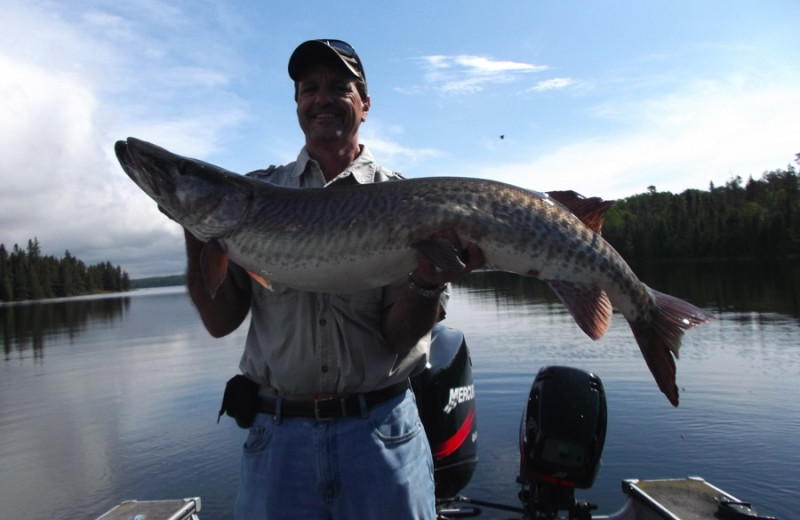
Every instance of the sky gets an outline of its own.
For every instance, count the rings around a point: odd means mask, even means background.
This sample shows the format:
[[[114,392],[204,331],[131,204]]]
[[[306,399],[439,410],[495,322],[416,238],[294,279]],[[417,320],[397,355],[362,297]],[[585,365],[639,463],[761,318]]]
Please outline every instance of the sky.
[[[764,171],[787,168],[800,152],[800,1],[617,1],[461,0],[380,2],[152,0],[72,1],[0,0],[0,242],[8,249],[37,237],[43,254],[61,257],[66,250],[88,264],[109,261],[135,278],[182,273],[185,261],[181,228],[158,212],[154,203],[124,175],[113,154],[114,141],[133,136],[240,173],[294,160],[303,144],[286,65],[295,46],[311,38],[339,38],[354,45],[364,64],[372,105],[359,136],[380,163],[409,177],[466,176],[497,180],[540,191],[569,188],[588,196],[619,199],[655,189],[676,192],[722,185],[736,177],[759,179]]]

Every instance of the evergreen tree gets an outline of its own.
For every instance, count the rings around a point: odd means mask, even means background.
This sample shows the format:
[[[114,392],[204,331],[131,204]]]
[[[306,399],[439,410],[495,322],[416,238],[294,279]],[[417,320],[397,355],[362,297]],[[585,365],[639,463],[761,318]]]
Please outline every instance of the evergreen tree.
[[[15,244],[10,254],[4,244],[0,244],[0,301],[13,301],[77,295],[95,292],[116,292],[130,289],[130,279],[127,273],[118,266],[114,266],[109,262],[100,263],[89,267],[66,251],[62,259],[51,256],[43,256],[38,238],[29,239],[25,251]]]
[[[740,175],[732,178],[722,187],[715,187],[711,182],[709,191],[687,190],[680,194],[658,192],[654,186],[650,186],[647,193],[633,196],[621,201],[608,212],[603,230],[605,238],[626,258],[661,259],[726,257],[766,259],[800,255],[800,183],[795,169],[791,166],[786,169],[763,173],[761,180],[750,178],[745,185]]]
[[[9,301],[13,300],[13,285],[11,277],[11,272],[9,256],[4,244],[0,244],[0,301]]]

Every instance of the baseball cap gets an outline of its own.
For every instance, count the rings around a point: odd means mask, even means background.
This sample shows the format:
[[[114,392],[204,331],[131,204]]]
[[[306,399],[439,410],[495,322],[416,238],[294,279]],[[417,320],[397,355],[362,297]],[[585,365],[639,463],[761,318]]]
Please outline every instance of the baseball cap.
[[[297,47],[290,57],[288,68],[290,78],[296,81],[300,78],[305,68],[310,64],[324,62],[330,62],[343,65],[349,74],[356,78],[362,80],[366,86],[366,79],[362,63],[353,47],[349,44],[341,40],[331,39],[318,39],[304,42]]]

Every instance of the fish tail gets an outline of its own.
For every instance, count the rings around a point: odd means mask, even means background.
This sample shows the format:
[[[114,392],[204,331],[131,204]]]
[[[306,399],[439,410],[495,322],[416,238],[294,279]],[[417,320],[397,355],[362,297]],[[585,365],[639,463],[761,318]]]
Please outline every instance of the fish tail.
[[[698,326],[712,319],[711,314],[681,299],[647,288],[648,292],[652,298],[653,304],[649,315],[630,322],[631,328],[645,360],[659,387],[673,405],[677,407],[679,403],[678,389],[675,379],[676,369],[673,357],[678,359],[680,344],[684,331]]]

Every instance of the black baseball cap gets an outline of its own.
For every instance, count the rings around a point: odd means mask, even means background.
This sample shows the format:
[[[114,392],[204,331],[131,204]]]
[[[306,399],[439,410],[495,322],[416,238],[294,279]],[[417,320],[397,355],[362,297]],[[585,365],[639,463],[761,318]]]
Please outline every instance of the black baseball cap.
[[[331,39],[320,39],[307,41],[299,45],[291,55],[288,65],[289,77],[295,81],[299,80],[304,70],[311,64],[326,62],[343,65],[348,73],[360,80],[366,85],[366,79],[362,63],[355,50],[351,45],[341,40]]]

